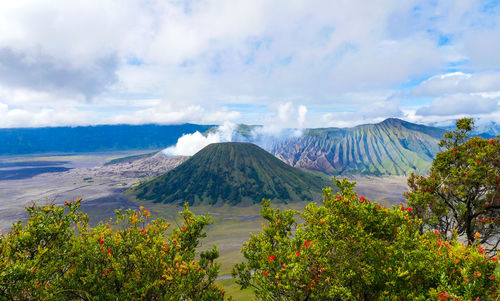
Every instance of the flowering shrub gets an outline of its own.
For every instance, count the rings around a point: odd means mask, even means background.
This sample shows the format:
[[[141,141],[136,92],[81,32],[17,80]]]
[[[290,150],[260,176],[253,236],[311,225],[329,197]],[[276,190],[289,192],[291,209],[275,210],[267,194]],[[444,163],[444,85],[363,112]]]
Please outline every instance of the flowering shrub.
[[[457,130],[447,133],[440,144],[448,149],[437,154],[428,177],[413,175],[407,180],[410,190],[407,196],[415,214],[424,221],[424,228],[436,229],[450,237],[455,233],[466,240],[470,244],[479,243],[485,245],[487,252],[493,256],[500,248],[500,138],[484,139],[478,136],[467,140],[467,133],[473,128],[473,121],[469,119],[462,119],[457,122]],[[481,236],[475,237],[477,232]]]
[[[150,212],[142,208],[137,212],[129,210],[124,213],[118,210],[116,219],[100,224],[94,228],[87,226],[88,217],[79,211],[80,199],[73,202],[66,202],[64,207],[52,205],[41,207],[34,205],[26,209],[30,217],[25,226],[20,222],[15,224],[10,232],[0,236],[0,299],[17,300],[41,299],[126,300],[134,299],[149,300],[223,300],[224,291],[214,283],[218,273],[219,265],[213,261],[218,257],[217,247],[199,254],[199,260],[195,257],[200,238],[204,237],[203,228],[210,223],[209,216],[196,216],[186,208],[181,214],[184,219],[182,227],[169,230],[170,224],[160,217],[148,223]]]
[[[268,224],[263,224],[263,231],[251,236],[241,251],[246,261],[236,265],[233,270],[233,276],[242,288],[253,287],[257,297],[263,300],[372,300],[378,299],[397,300],[421,300],[434,299],[465,300],[478,298],[487,299],[497,296],[499,274],[494,275],[498,261],[485,256],[479,245],[468,247],[456,241],[447,242],[439,231],[421,234],[419,230],[421,221],[410,216],[412,209],[400,205],[389,209],[358,196],[353,189],[354,183],[333,179],[341,192],[335,195],[330,187],[324,190],[323,207],[311,202],[302,212],[290,210],[284,211],[271,209],[269,201],[264,202],[261,214]]]

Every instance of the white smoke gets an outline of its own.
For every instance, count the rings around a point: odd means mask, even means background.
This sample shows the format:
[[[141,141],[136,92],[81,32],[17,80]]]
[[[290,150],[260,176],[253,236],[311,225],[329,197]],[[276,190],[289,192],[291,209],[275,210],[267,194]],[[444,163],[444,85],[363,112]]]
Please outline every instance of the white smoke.
[[[263,119],[263,126],[255,129],[255,134],[258,135],[274,137],[278,138],[284,136],[301,136],[306,122],[306,117],[308,110],[306,106],[300,104],[296,109],[290,101],[279,105],[276,109],[276,113]]]
[[[276,113],[272,115],[264,117],[262,120],[263,126],[259,127],[255,127],[252,131],[252,142],[271,152],[273,147],[278,143],[291,138],[297,138],[302,136],[306,121],[306,117],[308,110],[306,106],[302,105],[296,107],[290,102],[280,104],[276,108]]]
[[[296,107],[290,102],[286,102],[275,107],[276,111],[274,114],[263,117],[262,121],[263,125],[254,127],[249,138],[238,135],[236,131],[237,125],[232,122],[227,121],[213,132],[204,135],[197,131],[191,134],[186,134],[179,138],[175,146],[168,147],[162,151],[165,155],[174,156],[172,155],[192,156],[207,145],[214,143],[237,141],[242,141],[254,143],[269,151],[276,142],[289,138],[301,136],[306,123],[307,107],[303,105]]]
[[[233,122],[226,122],[217,128],[215,132],[204,135],[197,131],[191,134],[186,134],[179,138],[175,146],[168,147],[162,151],[165,155],[174,156],[174,155],[191,156],[193,155],[206,146],[213,143],[226,142],[232,142],[232,136],[236,126]]]

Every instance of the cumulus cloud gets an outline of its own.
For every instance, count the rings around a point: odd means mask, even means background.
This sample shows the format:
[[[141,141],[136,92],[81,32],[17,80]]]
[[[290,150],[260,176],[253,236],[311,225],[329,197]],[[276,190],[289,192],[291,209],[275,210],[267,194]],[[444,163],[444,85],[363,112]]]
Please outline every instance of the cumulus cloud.
[[[404,119],[410,122],[429,125],[434,126],[453,126],[458,119],[466,117],[473,117],[478,128],[484,127],[493,123],[500,124],[500,110],[478,114],[471,115],[471,114],[442,115],[420,115],[416,113],[417,109],[403,109],[404,115],[405,115]]]
[[[470,67],[481,68],[496,69],[500,68],[500,41],[498,38],[500,35],[500,28],[498,28],[498,15],[497,18],[497,23],[490,24],[485,28],[481,28],[478,30],[472,30],[464,32],[464,51],[469,59],[468,64]]]
[[[73,68],[41,53],[31,54],[16,52],[9,48],[4,48],[0,50],[0,83],[12,87],[19,87],[26,88],[37,91],[53,91],[66,94],[83,94],[86,98],[90,98],[104,91],[108,85],[115,83],[117,80],[115,73],[117,66],[117,57],[112,55],[97,60],[92,64],[83,68]]]
[[[83,112],[70,108],[57,110],[50,108],[30,110],[15,108],[11,108],[6,104],[0,102],[0,128],[38,127],[46,127],[59,126],[62,124],[69,126],[74,126],[84,124],[93,124],[97,123],[96,118],[87,112]]]
[[[438,116],[466,114],[471,115],[494,112],[500,109],[499,101],[496,99],[486,98],[479,95],[475,95],[460,93],[449,95],[435,98],[428,106],[424,106],[415,111],[417,115],[436,115]]]
[[[473,74],[472,73],[456,72],[441,74],[433,76],[425,80],[413,89],[413,94],[419,96],[437,96],[445,94],[462,93],[483,93],[500,91],[500,72],[489,71],[491,72],[477,72]]]
[[[284,102],[286,103],[281,103],[274,107],[276,109],[276,113],[266,116],[261,119],[262,127],[255,128],[254,136],[281,136],[286,134],[290,134],[300,136],[307,120],[306,119],[308,110],[306,106],[300,104],[297,108],[292,102]]]
[[[321,121],[325,126],[342,127],[349,127],[364,123],[374,123],[382,121],[387,118],[392,117],[406,117],[399,105],[399,100],[390,97],[388,100],[378,101],[368,106],[364,106],[353,112],[344,112],[326,113],[320,116]]]
[[[93,0],[71,2],[60,0],[28,0],[24,1],[0,1],[0,89],[11,90],[8,94],[24,100],[18,104],[11,98],[0,95],[0,101],[14,108],[29,112],[53,109],[55,113],[77,111],[80,117],[91,111],[89,122],[107,123],[176,122],[220,123],[241,118],[237,110],[227,109],[234,105],[264,106],[270,111],[286,100],[293,104],[295,128],[310,125],[326,112],[325,119],[348,123],[350,119],[365,116],[366,121],[382,118],[362,109],[386,101],[377,97],[389,90],[411,90],[408,97],[433,96],[457,93],[494,93],[493,87],[498,87],[499,47],[499,6],[471,0],[430,2],[417,0],[345,1],[314,0],[310,1],[226,0],[187,1]],[[133,106],[133,99],[160,98],[161,104]],[[28,97],[36,94],[47,94],[46,103]],[[413,90],[407,87],[423,78],[430,79]],[[452,68],[456,74],[443,79],[439,76]],[[374,96],[362,99],[355,96],[369,92]],[[389,112],[400,114],[399,108],[389,107]],[[183,105],[169,108],[163,107],[173,103]],[[262,120],[256,117],[249,122],[256,123]],[[338,110],[348,111],[345,115],[334,112]],[[278,132],[282,125],[269,130]],[[303,104],[308,110],[296,108]]]
[[[240,118],[240,112],[232,111],[225,109],[214,111],[207,110],[200,106],[173,106],[169,104],[165,104],[160,100],[144,100],[125,106],[121,103],[106,103],[104,113],[97,111],[94,106],[88,105],[85,110],[78,110],[70,105],[46,106],[30,106],[26,109],[0,102],[0,128],[54,126],[67,125],[71,126],[105,124],[134,124],[132,125],[156,123],[157,124],[178,124],[187,123],[218,124],[222,121],[227,121]],[[32,95],[39,98],[39,102],[43,102],[46,96],[45,94],[28,93],[27,95]],[[116,116],[105,112],[108,110],[119,111]],[[134,109],[134,105],[143,104],[146,108],[139,107]],[[23,97],[16,98],[19,102],[23,102]],[[155,104],[150,107],[149,104]]]
[[[190,123],[217,124],[225,121],[237,119],[241,117],[240,113],[236,111],[231,111],[224,108],[214,111],[209,111],[198,105],[191,105],[186,107],[182,106],[175,106],[169,103],[164,103],[148,108],[139,110],[132,113],[114,115],[110,120],[112,123],[119,124],[137,124],[150,123],[167,124]]]

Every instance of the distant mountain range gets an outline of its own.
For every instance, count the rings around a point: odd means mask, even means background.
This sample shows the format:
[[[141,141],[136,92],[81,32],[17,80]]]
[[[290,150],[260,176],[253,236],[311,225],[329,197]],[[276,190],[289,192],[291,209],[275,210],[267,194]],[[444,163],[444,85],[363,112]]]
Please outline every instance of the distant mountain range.
[[[282,202],[313,200],[321,198],[322,188],[326,186],[331,186],[331,180],[326,176],[291,167],[256,145],[249,143],[227,142],[208,145],[181,165],[165,174],[142,183],[129,189],[127,193],[139,199],[150,200],[155,202],[181,204],[185,202],[196,205],[203,204],[215,205],[213,204],[248,205],[260,202],[264,198]]]
[[[24,154],[58,152],[87,152],[121,150],[157,150],[167,147],[176,143],[178,138],[185,134],[197,131],[204,132],[214,126],[208,125],[185,124],[177,125],[154,125],[111,125],[68,127],[26,128],[0,129],[0,155],[15,154]]]
[[[500,125],[494,121],[484,122],[479,121],[475,126],[475,129],[471,132],[470,136],[479,136],[485,138],[491,138],[495,137],[500,134]],[[452,130],[456,127],[454,125],[452,126],[437,126],[448,131]]]
[[[263,135],[259,125],[239,125],[233,135],[233,141],[256,143],[283,161],[292,166],[332,174],[407,175],[412,172],[427,173],[435,155],[439,150],[438,143],[446,130],[440,128],[414,124],[399,119],[391,118],[377,124],[367,124],[349,128],[330,128],[306,129],[300,137],[295,137],[293,129],[278,137]],[[156,150],[165,148],[176,143],[178,138],[185,134],[197,131],[204,133],[215,132],[217,127],[208,125],[182,124],[184,125],[111,125],[76,127],[35,128],[19,129],[0,129],[0,155],[57,152],[86,152],[120,150]],[[492,137],[500,131],[497,124],[489,124],[487,128],[480,128]]]
[[[276,156],[291,166],[312,170],[320,171],[330,174],[360,174],[383,175],[407,175],[413,171],[420,174],[428,172],[435,154],[440,150],[438,143],[445,133],[443,129],[410,123],[399,119],[391,118],[380,123],[362,125],[351,128],[336,128],[306,129],[301,137],[290,137],[280,141],[276,141],[269,151]]]

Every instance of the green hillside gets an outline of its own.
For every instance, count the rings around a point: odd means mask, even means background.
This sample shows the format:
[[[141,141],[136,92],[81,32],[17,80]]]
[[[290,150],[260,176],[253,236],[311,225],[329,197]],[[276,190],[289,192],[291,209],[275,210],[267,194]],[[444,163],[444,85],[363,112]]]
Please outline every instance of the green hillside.
[[[330,128],[305,130],[303,136],[296,138],[290,138],[276,143],[270,151],[275,155],[292,166],[313,170],[321,171],[330,174],[361,174],[384,175],[407,175],[412,172],[427,173],[430,167],[435,154],[440,150],[438,144],[445,131],[438,128],[414,124],[399,119],[391,118],[377,124],[368,124],[350,128]]]
[[[305,171],[289,166],[254,144],[229,142],[231,143],[223,143],[211,144],[200,151],[187,161],[170,172],[142,183],[129,189],[128,194],[134,195],[137,199],[149,200],[160,203],[181,203],[188,202],[195,205],[200,204],[213,204],[249,205],[260,202],[264,198],[282,202],[319,199],[323,187],[331,185],[330,180],[325,176]]]

